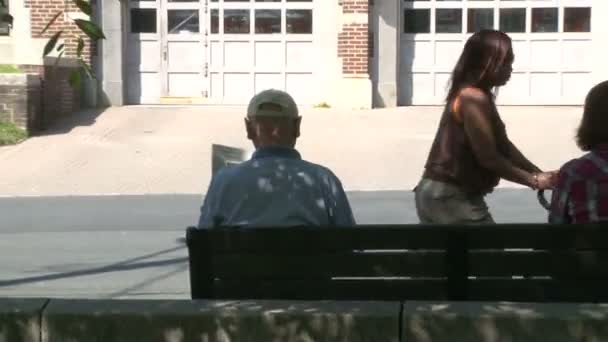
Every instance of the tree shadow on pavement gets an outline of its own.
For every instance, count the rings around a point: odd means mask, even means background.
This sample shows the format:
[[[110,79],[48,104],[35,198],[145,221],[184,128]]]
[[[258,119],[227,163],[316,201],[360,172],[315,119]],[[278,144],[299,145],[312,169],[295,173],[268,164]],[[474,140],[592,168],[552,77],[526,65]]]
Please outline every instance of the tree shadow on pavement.
[[[168,258],[161,260],[147,261],[143,261],[157,256],[177,251],[186,248],[184,244],[180,246],[137,257],[120,262],[104,266],[73,271],[36,276],[19,278],[4,280],[0,280],[0,288],[44,281],[49,281],[70,278],[86,276],[104,273],[121,272],[156,267],[167,266],[179,264],[187,264],[189,258],[185,257]]]
[[[68,116],[58,118],[57,120],[51,123],[46,127],[40,129],[34,133],[34,136],[42,136],[63,134],[71,132],[75,128],[81,126],[92,126],[97,120],[97,118],[108,108],[90,108],[75,112]]]

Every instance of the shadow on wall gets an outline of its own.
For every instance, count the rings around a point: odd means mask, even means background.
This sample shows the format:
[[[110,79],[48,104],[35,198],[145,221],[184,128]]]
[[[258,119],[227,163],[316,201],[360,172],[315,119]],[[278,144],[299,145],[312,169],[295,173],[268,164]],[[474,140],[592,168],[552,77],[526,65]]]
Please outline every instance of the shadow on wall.
[[[103,341],[156,341],[161,342],[196,341],[222,342],[233,341],[345,341],[398,342],[398,322],[399,303],[374,303],[284,302],[238,301],[211,302],[203,301],[103,301],[93,302],[83,301],[51,300],[44,313],[45,330],[49,342],[98,340]]]
[[[399,30],[400,41],[398,54],[399,58],[398,64],[399,66],[398,70],[399,70],[397,78],[398,98],[398,106],[408,106],[413,104],[414,91],[415,93],[413,78],[414,77],[413,70],[413,65],[416,54],[416,45],[414,41],[408,41],[401,38],[401,32],[403,28],[402,26]]]
[[[36,75],[40,80],[40,94],[36,100],[41,108],[33,125],[32,136],[63,133],[69,132],[76,125],[89,125],[95,122],[95,118],[104,110],[93,107],[96,103],[95,98],[96,81],[87,77],[85,73],[80,67],[76,59],[65,57],[58,61],[56,57],[45,57],[42,65],[20,65],[19,67],[29,74]],[[69,80],[74,71],[80,72],[80,86],[71,86]]]
[[[426,304],[413,302],[404,304],[403,337],[403,341],[422,341],[445,342],[457,340],[464,341],[598,341],[605,340],[608,333],[608,328],[605,323],[608,318],[608,306],[604,304],[537,304],[515,303],[446,303]]]
[[[130,34],[124,35],[128,48],[128,53],[125,57],[126,60],[124,74],[126,75],[124,88],[125,102],[127,104],[139,104],[150,103],[143,92],[143,78],[149,75],[154,75],[154,73],[143,73],[143,66],[147,64],[143,59],[145,58],[142,54],[142,45],[144,42],[133,39]],[[147,89],[158,89],[158,87],[152,87],[148,86]],[[160,87],[160,80],[156,79],[157,83]],[[157,97],[160,98],[160,91]],[[160,76],[160,72],[155,74]]]

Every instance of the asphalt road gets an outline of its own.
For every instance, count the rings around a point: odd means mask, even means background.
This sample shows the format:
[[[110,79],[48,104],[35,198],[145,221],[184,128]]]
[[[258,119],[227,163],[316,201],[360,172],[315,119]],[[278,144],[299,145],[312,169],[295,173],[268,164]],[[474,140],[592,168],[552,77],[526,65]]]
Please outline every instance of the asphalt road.
[[[202,196],[190,195],[139,195],[135,196],[102,196],[34,197],[0,198],[0,297],[117,298],[188,298],[187,254],[183,240],[185,227],[196,223]],[[352,192],[348,193],[358,223],[417,223],[412,193],[401,191],[378,191],[374,192]],[[499,189],[487,199],[492,212],[497,222],[545,222],[546,214],[538,204],[533,191],[522,189]]]

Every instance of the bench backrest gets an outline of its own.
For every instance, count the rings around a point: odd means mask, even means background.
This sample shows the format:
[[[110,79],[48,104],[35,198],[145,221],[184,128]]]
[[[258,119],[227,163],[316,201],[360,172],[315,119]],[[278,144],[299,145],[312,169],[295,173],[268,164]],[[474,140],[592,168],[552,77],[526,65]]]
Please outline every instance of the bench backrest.
[[[187,228],[187,238],[190,260],[190,277],[192,298],[243,299],[366,300],[493,300],[545,302],[550,301],[574,301],[596,302],[608,300],[608,225],[509,225],[458,227],[454,226],[398,225],[363,226],[339,228],[309,227],[287,228],[229,228],[203,229]]]

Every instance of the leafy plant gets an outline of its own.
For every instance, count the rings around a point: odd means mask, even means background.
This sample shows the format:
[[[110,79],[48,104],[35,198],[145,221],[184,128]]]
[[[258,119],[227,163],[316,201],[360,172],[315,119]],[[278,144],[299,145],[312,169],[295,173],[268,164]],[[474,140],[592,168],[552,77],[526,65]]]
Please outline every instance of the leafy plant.
[[[93,21],[77,18],[72,18],[67,10],[70,1],[78,7],[79,11],[91,18],[92,12],[92,8],[90,2],[85,0],[64,0],[64,9],[56,12],[40,33],[41,35],[48,31],[56,23],[57,19],[63,15],[74,23],[80,30],[80,32],[87,36],[94,42],[105,38],[103,31]],[[69,83],[74,87],[78,87],[81,83],[81,76],[83,71],[90,78],[94,77],[91,67],[86,62],[83,57],[85,44],[82,34],[74,36],[77,42],[76,56],[80,67],[74,70],[72,70],[68,78]],[[43,58],[55,50],[57,53],[56,66],[65,53],[65,43],[57,45],[61,38],[68,34],[61,30],[52,35],[47,42],[43,51]],[[5,22],[12,26],[13,18],[10,14],[5,14],[0,18],[0,22]],[[7,8],[6,0],[0,0],[0,8]]]

